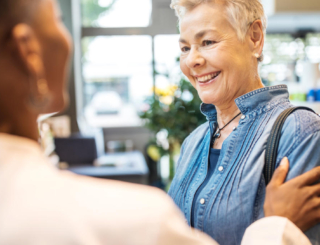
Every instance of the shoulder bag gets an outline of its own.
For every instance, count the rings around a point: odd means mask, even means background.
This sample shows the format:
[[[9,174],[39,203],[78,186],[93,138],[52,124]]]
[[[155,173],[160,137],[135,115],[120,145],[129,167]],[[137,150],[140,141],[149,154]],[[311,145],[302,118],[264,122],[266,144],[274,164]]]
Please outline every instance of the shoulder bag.
[[[298,107],[295,107],[289,108],[284,111],[280,114],[272,128],[271,132],[268,138],[267,143],[265,155],[265,163],[263,172],[265,180],[266,185],[268,185],[271,179],[276,167],[276,164],[278,149],[279,144],[281,135],[281,131],[286,119],[287,119],[290,114],[297,110],[304,109],[302,110],[307,110],[313,112],[315,112],[313,110],[307,107],[303,107],[302,106]]]

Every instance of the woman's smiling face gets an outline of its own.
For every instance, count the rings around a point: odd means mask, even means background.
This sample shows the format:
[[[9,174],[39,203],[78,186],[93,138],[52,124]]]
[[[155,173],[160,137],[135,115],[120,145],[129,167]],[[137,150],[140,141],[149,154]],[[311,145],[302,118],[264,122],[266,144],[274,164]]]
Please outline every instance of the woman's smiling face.
[[[217,106],[222,106],[231,102],[238,97],[251,90],[254,78],[257,71],[257,60],[253,55],[253,51],[250,44],[250,37],[247,35],[242,43],[239,39],[236,32],[229,22],[226,15],[222,4],[216,4],[209,3],[205,4],[201,4],[187,13],[181,20],[180,27],[181,32],[180,39],[180,46],[181,50],[180,65],[182,71],[188,78],[192,84],[197,90],[200,97],[203,102],[209,104],[213,104]]]

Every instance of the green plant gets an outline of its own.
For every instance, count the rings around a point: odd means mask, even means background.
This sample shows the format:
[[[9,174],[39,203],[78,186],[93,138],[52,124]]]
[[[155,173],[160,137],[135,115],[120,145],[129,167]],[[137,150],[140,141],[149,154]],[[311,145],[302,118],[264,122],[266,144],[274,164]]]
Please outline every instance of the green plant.
[[[154,148],[158,147],[158,154],[154,154],[162,156],[169,154],[170,158],[170,174],[169,179],[172,179],[174,175],[174,162],[173,157],[180,149],[180,147],[185,138],[195,129],[200,125],[206,121],[205,117],[200,111],[200,107],[201,101],[196,90],[193,87],[186,79],[182,78],[178,85],[173,85],[165,89],[161,89],[155,88],[155,93],[153,97],[148,98],[146,102],[149,106],[149,109],[141,113],[140,117],[145,120],[145,127],[146,127],[157,135],[160,131],[166,131],[167,133],[168,147],[164,147],[155,139],[152,140],[153,144],[152,152],[154,152]]]

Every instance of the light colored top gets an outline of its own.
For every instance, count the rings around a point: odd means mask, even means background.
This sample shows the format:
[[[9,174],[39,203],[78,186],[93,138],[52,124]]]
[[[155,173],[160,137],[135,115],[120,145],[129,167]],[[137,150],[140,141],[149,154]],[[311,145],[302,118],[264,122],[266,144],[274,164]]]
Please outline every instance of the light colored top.
[[[88,245],[100,245],[105,244],[128,245],[161,244],[165,245],[176,244],[195,245],[216,244],[211,238],[204,234],[191,229],[186,224],[181,213],[166,194],[154,188],[108,180],[102,180],[79,176],[55,169],[43,155],[38,145],[30,140],[0,133],[0,244],[13,245],[36,245],[40,244],[53,245],[75,244]],[[242,245],[263,244],[282,245],[289,244],[306,245],[310,244],[302,232],[286,219],[282,218],[269,218],[258,222],[248,229]],[[293,241],[288,240],[289,234],[295,236]]]
[[[280,217],[268,217],[257,221],[247,228],[242,241],[241,245],[272,245],[270,244],[277,245],[299,245],[297,244],[306,245],[311,245],[311,243],[307,237],[291,222],[288,219]]]

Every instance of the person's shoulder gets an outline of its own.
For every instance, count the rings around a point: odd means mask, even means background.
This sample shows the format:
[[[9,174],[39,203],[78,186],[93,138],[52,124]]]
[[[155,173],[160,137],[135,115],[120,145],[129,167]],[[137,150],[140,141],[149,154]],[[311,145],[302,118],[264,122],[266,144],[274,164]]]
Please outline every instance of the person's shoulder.
[[[124,182],[122,181],[110,180],[70,175],[74,178],[70,180],[78,187],[73,191],[77,197],[76,200],[82,202],[82,210],[78,210],[84,212],[85,220],[91,220],[92,224],[95,225],[108,228],[109,237],[113,237],[117,233],[119,238],[123,232],[135,238],[132,228],[133,227],[149,236],[153,236],[153,232],[157,229],[163,220],[168,219],[173,215],[181,215],[170,197],[161,189],[144,185]],[[120,230],[116,227],[122,227]]]
[[[282,128],[279,148],[277,162],[279,162],[285,156],[289,156],[297,149],[304,146],[313,148],[317,147],[315,142],[320,142],[320,117],[315,113],[304,109],[300,109],[293,112],[286,120]],[[292,105],[288,103],[281,111],[283,111],[287,108],[292,107]]]
[[[19,174],[19,178],[14,185],[14,189],[8,197],[4,197],[5,203],[10,205],[0,205],[0,215],[1,219],[0,226],[4,230],[14,230],[18,237],[27,241],[37,237],[38,241],[53,241],[49,244],[59,244],[58,239],[67,240],[71,243],[78,243],[79,238],[92,237],[97,241],[101,241],[101,244],[111,240],[110,244],[150,244],[156,240],[159,228],[164,219],[170,219],[170,216],[179,213],[173,202],[164,191],[151,187],[111,180],[105,180],[75,175],[67,171],[59,171],[48,167],[43,169],[32,169],[32,176],[28,173]],[[0,228],[0,238],[10,241],[15,238],[2,233]],[[10,218],[10,212],[18,216],[14,223]],[[5,187],[11,190],[10,186]]]
[[[69,178],[67,182],[70,182],[75,188],[74,192],[78,200],[82,199],[83,205],[88,206],[85,208],[92,209],[89,207],[93,207],[102,212],[109,213],[105,210],[110,210],[112,212],[116,212],[116,210],[122,213],[127,213],[127,217],[131,215],[131,213],[139,212],[143,210],[148,214],[148,210],[157,210],[158,213],[163,210],[172,208],[173,204],[172,200],[168,196],[165,192],[157,188],[138,184],[128,183],[122,181],[99,179],[88,177],[78,176],[68,173],[64,173],[65,178]]]
[[[300,109],[295,111],[287,118],[285,123],[283,127],[283,134],[294,134],[297,139],[301,140],[319,131],[320,131],[320,119],[319,115],[311,111],[303,109]]]

